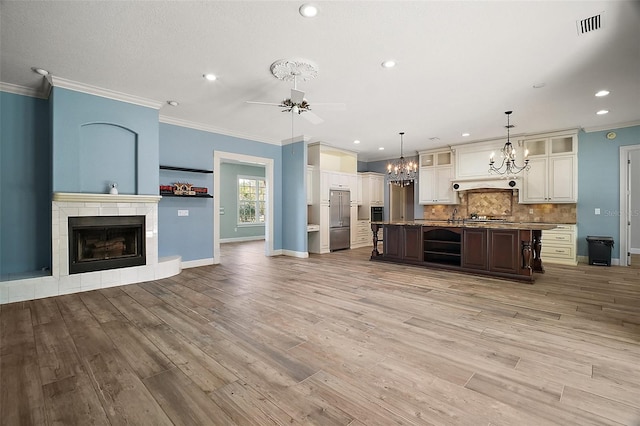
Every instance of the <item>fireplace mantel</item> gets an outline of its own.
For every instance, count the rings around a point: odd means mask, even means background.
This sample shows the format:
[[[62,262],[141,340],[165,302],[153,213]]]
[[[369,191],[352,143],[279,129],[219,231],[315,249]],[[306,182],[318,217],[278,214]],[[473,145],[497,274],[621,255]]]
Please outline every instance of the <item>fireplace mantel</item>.
[[[158,195],[132,195],[120,194],[116,195],[110,194],[86,193],[75,193],[55,192],[53,195],[53,201],[61,202],[96,203],[129,203],[133,202],[138,203],[158,203],[162,197]]]

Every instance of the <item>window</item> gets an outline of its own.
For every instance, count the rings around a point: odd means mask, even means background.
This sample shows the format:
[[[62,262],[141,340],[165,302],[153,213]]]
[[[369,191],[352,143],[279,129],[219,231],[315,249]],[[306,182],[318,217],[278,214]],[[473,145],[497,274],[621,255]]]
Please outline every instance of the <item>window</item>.
[[[264,178],[248,177],[238,177],[238,224],[242,225],[259,224],[264,224],[265,220],[266,188],[266,183]]]

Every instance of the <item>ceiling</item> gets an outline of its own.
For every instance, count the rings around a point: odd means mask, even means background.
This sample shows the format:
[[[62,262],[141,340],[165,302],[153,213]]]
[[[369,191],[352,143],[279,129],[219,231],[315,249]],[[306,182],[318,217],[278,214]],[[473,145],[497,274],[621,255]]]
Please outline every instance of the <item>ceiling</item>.
[[[0,28],[0,83],[42,89],[44,79],[30,68],[43,67],[55,77],[162,102],[161,121],[186,121],[227,134],[278,144],[294,135],[358,152],[361,160],[372,161],[396,157],[401,153],[399,132],[403,131],[405,156],[422,150],[506,136],[504,111],[511,110],[512,135],[578,128],[603,129],[640,123],[640,2],[610,1],[408,1],[316,1],[320,13],[314,18],[303,18],[297,10],[303,1],[80,1],[2,1]],[[248,104],[244,101],[280,102],[289,96],[292,83],[274,78],[269,66],[279,59],[305,59],[317,64],[318,77],[298,84],[315,113],[325,120],[315,126],[300,116],[283,113],[277,107]],[[576,21],[602,14],[602,28],[579,36]],[[314,108],[314,103],[346,103],[345,110]],[[386,70],[380,64],[387,59],[395,59],[397,66]],[[216,73],[217,81],[205,81],[203,73]],[[611,93],[602,99],[593,95],[603,88]],[[611,111],[605,115],[595,115],[601,108]],[[176,108],[165,103],[169,100],[180,102]]]

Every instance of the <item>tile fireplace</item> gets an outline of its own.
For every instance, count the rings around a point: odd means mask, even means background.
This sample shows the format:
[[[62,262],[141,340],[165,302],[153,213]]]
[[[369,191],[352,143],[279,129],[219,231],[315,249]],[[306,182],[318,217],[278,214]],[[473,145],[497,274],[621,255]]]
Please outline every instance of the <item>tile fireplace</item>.
[[[182,267],[180,255],[158,259],[158,203],[162,196],[154,195],[125,195],[74,193],[54,193],[52,203],[52,229],[51,242],[52,246],[51,275],[0,282],[0,304],[92,290],[166,278],[180,273]],[[124,236],[120,231],[103,233],[100,229],[106,223],[108,228],[136,227],[135,238],[128,231]],[[74,225],[78,225],[82,232],[74,237]],[[114,256],[117,261],[107,268],[104,261],[111,261]],[[74,238],[80,241],[80,245],[74,248]],[[90,224],[96,222],[101,223],[97,228]],[[99,265],[88,269],[88,264]],[[136,264],[127,263],[133,259]]]

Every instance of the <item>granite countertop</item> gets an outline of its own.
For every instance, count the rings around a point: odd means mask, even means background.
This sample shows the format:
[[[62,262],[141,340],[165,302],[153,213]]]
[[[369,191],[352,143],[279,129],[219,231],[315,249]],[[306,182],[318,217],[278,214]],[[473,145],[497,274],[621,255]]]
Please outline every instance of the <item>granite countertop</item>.
[[[425,226],[457,228],[476,228],[499,229],[515,229],[538,230],[548,230],[556,228],[557,224],[533,222],[531,223],[511,222],[501,221],[464,221],[448,222],[445,220],[416,220],[412,221],[397,221],[375,222],[371,222],[372,224],[385,225]]]

